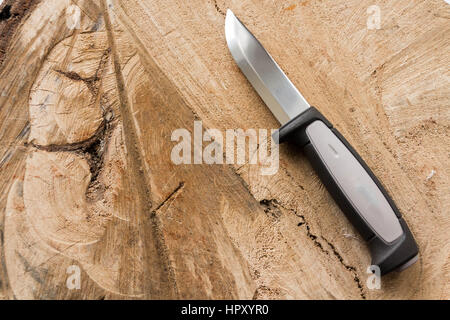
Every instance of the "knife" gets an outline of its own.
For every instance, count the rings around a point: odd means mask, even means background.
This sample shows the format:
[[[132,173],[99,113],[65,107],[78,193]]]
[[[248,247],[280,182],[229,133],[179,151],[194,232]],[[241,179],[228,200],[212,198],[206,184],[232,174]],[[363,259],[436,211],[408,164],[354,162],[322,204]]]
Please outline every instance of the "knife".
[[[302,149],[321,180],[340,208],[368,244],[372,259],[372,265],[379,266],[381,276],[394,270],[401,271],[418,261],[418,248],[412,234],[394,202],[380,182],[354,149],[345,139],[319,111],[308,103],[261,44],[234,14],[228,8],[225,23],[225,32],[227,44],[234,59],[241,70],[277,119],[282,125],[275,135],[279,143],[289,141]]]

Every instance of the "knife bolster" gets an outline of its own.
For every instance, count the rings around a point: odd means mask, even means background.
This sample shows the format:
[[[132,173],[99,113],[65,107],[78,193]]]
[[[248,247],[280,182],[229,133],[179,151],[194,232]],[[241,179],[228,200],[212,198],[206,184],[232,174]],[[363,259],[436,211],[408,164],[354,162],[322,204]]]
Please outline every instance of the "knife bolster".
[[[329,128],[333,128],[331,124],[315,107],[311,106],[311,107],[286,123],[274,134],[274,140],[281,144],[289,140],[293,141],[302,148],[306,145],[309,141],[306,135],[306,127],[311,123],[317,120],[324,122]]]

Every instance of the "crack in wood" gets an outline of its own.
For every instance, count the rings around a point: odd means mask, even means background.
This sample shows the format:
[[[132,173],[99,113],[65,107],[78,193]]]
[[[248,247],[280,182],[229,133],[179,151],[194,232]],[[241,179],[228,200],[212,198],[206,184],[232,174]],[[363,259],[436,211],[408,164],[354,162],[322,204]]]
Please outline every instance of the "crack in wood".
[[[226,16],[225,12],[220,8],[217,2],[217,0],[213,0],[214,8],[215,6],[216,11],[222,15],[222,16]]]
[[[102,191],[104,188],[103,184],[97,179],[103,167],[104,163],[104,156],[109,144],[112,131],[114,129],[115,125],[111,123],[112,118],[108,121],[105,117],[102,123],[96,131],[93,136],[83,141],[75,143],[56,145],[55,144],[44,146],[35,144],[31,141],[30,145],[39,150],[50,152],[73,152],[82,157],[87,161],[90,168],[91,177],[86,192],[86,196],[88,200],[97,200],[101,193],[96,195],[96,191]]]
[[[106,129],[107,121],[103,121],[92,136],[84,140],[78,142],[72,143],[62,144],[58,144],[42,145],[36,144],[32,141],[25,144],[26,146],[30,145],[39,150],[50,152],[56,152],[60,151],[62,152],[67,151],[71,152],[72,151],[84,150],[88,148],[99,139],[104,133]]]
[[[11,16],[11,5],[8,4],[3,7],[3,8],[0,12],[0,21],[3,21],[9,19]]]
[[[159,204],[152,212],[152,214],[156,214],[158,210],[159,210],[169,201],[175,199],[175,198],[182,190],[184,188],[185,182],[180,182],[178,186]]]
[[[352,273],[354,277],[354,281],[356,282],[359,289],[360,290],[360,294],[362,299],[366,299],[366,296],[363,288],[362,283],[357,273],[356,268],[352,266],[345,263],[343,258],[339,252],[338,252],[333,244],[324,237],[322,235],[321,237],[328,245],[331,249],[333,253],[338,259],[343,266],[350,272]]]
[[[99,90],[99,81],[101,81],[111,50],[112,49],[108,48],[103,53],[95,73],[93,76],[87,78],[80,76],[77,72],[71,71],[64,71],[60,69],[55,69],[54,71],[66,77],[71,80],[76,81],[81,81],[86,84],[86,85],[92,94],[94,99],[96,98]]]
[[[269,213],[273,217],[277,219],[281,218],[282,212],[280,208],[293,212],[297,217],[303,219],[296,225],[300,227],[305,226],[306,232],[307,237],[313,242],[315,246],[319,248],[324,254],[329,255],[329,251],[324,248],[322,244],[318,239],[318,236],[312,233],[310,226],[304,215],[299,214],[296,210],[284,207],[278,200],[274,199],[264,199],[259,202],[263,208],[265,213]],[[327,243],[335,257],[336,257],[342,266],[353,275],[353,279],[357,285],[362,299],[367,299],[363,288],[362,283],[357,273],[356,268],[352,266],[345,263],[343,257],[337,250],[333,244],[321,235],[320,238]]]
[[[76,81],[80,81],[84,82],[93,95],[95,97],[96,87],[95,85],[98,80],[99,79],[95,76],[89,77],[90,78],[85,78],[81,77],[78,73],[71,71],[63,71],[59,69],[55,69],[54,71],[66,77],[71,80]]]
[[[112,109],[110,108],[105,109],[104,105],[108,105],[105,95],[98,96],[100,89],[101,81],[111,52],[111,48],[107,48],[103,53],[101,57],[95,72],[92,76],[87,78],[80,76],[77,72],[71,71],[64,71],[60,69],[53,70],[73,81],[81,81],[86,84],[92,95],[93,100],[100,99],[100,107],[102,110],[102,115],[103,119],[100,125],[91,137],[79,142],[73,143],[62,144],[38,145],[30,141],[30,145],[39,150],[50,152],[73,152],[83,157],[88,163],[90,168],[91,176],[86,193],[87,200],[98,200],[105,188],[97,179],[103,167],[104,161],[104,154],[107,149],[110,136],[114,127],[112,123],[114,116]],[[96,191],[100,191],[99,195]]]
[[[314,245],[318,247],[322,252],[328,255],[329,253],[323,247],[321,243],[316,239],[319,237],[312,233],[311,232],[309,224],[303,215],[298,214],[295,210],[284,207],[278,200],[274,199],[264,199],[259,202],[264,208],[264,212],[270,214],[277,219],[282,216],[282,211],[279,209],[282,208],[288,210],[294,213],[298,217],[303,220],[296,225],[301,226],[305,225],[306,230],[308,238],[313,241]]]

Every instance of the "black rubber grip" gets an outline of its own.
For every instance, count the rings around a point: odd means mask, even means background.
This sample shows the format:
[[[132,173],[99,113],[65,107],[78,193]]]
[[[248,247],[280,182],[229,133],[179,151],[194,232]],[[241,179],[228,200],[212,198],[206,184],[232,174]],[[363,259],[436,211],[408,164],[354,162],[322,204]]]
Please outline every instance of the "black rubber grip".
[[[312,166],[340,208],[364,239],[369,245],[372,257],[372,264],[380,266],[381,274],[385,274],[402,266],[415,257],[418,253],[418,247],[405,221],[401,218],[401,214],[394,202],[381,183],[355,150],[345,139],[317,109],[313,107],[304,112],[281,127],[278,132],[278,138],[280,143],[288,141],[297,145],[303,149]],[[401,236],[391,243],[387,243],[376,234],[371,227],[360,215],[354,205],[349,201],[309,140],[306,129],[310,124],[318,120],[322,121],[346,147],[365,170],[384,196],[392,210],[398,219],[403,232]]]

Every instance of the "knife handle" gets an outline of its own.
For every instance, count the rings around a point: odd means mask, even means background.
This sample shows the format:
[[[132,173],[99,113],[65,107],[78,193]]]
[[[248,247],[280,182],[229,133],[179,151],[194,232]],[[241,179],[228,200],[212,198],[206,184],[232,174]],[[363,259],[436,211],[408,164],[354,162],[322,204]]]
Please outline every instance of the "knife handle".
[[[323,183],[341,209],[368,244],[371,252],[372,264],[379,266],[382,275],[397,269],[404,269],[418,260],[418,248],[413,236],[394,202],[375,175],[352,147],[345,139],[317,109],[311,107],[281,127],[277,132],[279,143],[289,141],[301,147]]]

